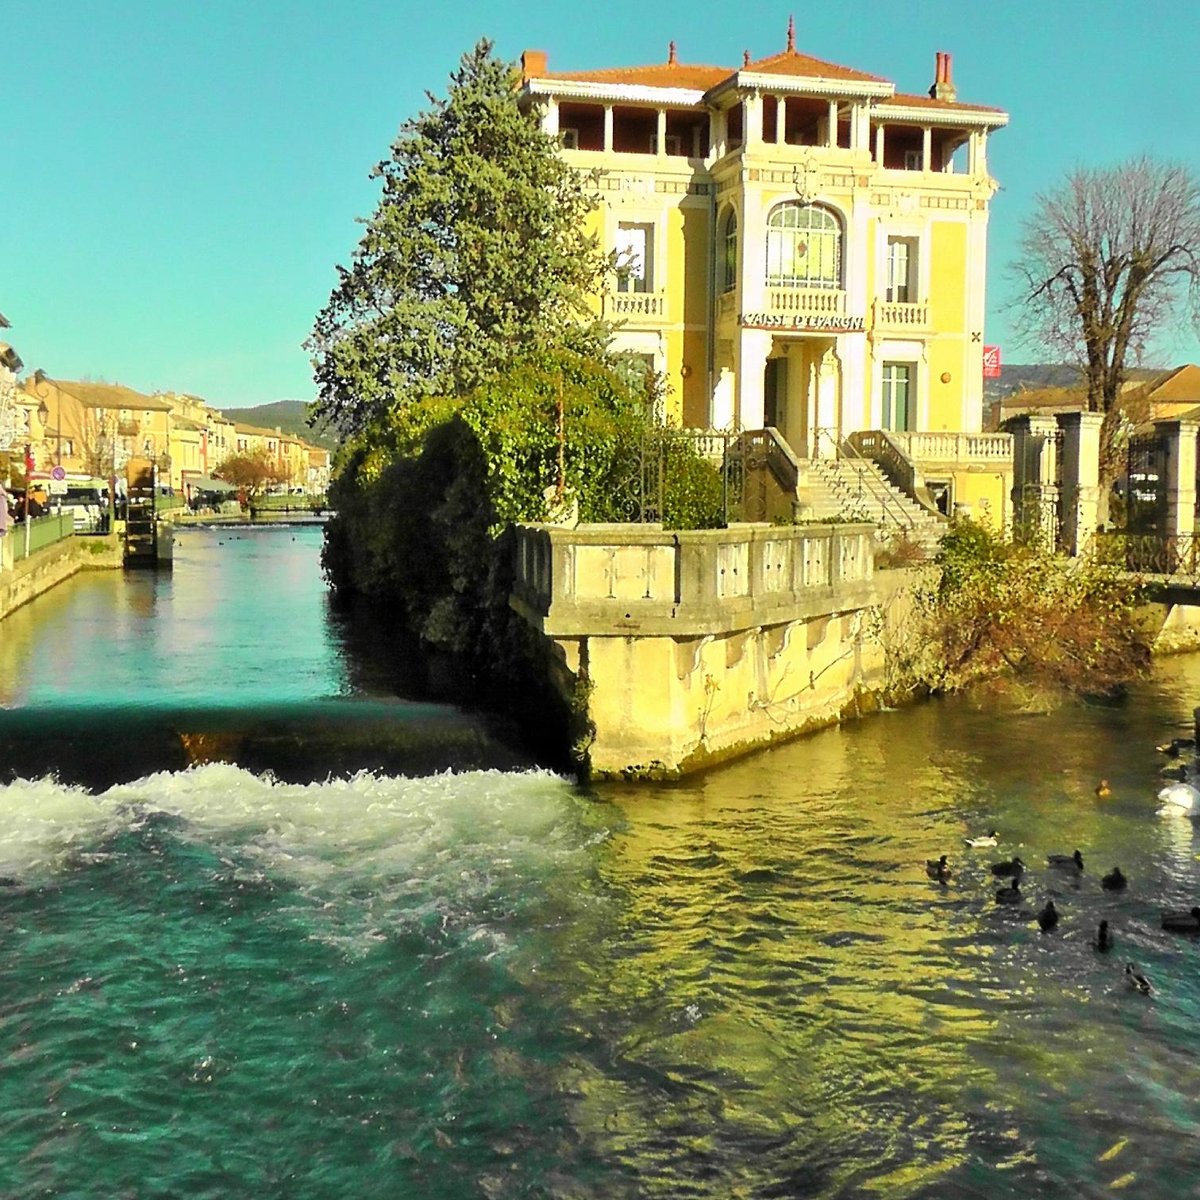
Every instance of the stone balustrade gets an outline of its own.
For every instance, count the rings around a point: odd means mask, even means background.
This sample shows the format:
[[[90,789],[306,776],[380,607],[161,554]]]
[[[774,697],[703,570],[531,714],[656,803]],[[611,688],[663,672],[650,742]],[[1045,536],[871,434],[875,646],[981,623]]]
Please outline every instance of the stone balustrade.
[[[1004,433],[928,432],[907,432],[889,431],[886,435],[909,460],[917,463],[946,462],[961,464],[1006,464],[1011,462],[1013,452],[1011,435]]]
[[[661,292],[609,292],[607,299],[607,314],[613,318],[627,321],[648,318],[660,319],[666,315],[666,295]]]
[[[923,329],[929,326],[929,303],[912,303],[876,301],[874,325],[878,328],[909,329]]]
[[[526,618],[548,636],[636,634],[681,636],[720,633],[863,605],[872,594],[873,554],[872,526],[858,523],[802,526],[738,525],[719,530],[670,532],[657,526],[599,525],[568,528],[540,525],[521,526],[517,531],[516,572],[512,603]]]
[[[847,311],[845,290],[835,289],[810,288],[770,287],[767,293],[767,311],[771,314],[787,314],[805,316],[845,316]]]

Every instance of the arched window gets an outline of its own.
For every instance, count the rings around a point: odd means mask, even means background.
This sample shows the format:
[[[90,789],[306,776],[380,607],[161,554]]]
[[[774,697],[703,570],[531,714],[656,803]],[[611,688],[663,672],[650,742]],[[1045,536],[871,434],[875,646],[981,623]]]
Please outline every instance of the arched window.
[[[838,218],[830,211],[816,206],[790,202],[775,208],[769,216],[767,238],[767,285],[773,286],[820,288],[841,288],[841,253],[842,231]]]
[[[737,282],[738,244],[738,231],[736,211],[731,207],[727,212],[723,224],[721,242],[720,278],[721,290],[727,292],[734,290]]]

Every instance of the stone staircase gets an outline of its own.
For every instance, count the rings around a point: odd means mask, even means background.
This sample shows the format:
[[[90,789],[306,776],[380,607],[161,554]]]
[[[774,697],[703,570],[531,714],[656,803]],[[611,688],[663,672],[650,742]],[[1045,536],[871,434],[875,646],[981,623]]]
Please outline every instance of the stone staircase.
[[[876,464],[868,459],[839,457],[835,459],[817,458],[802,461],[802,477],[797,490],[799,516],[806,520],[831,520],[839,518],[872,522],[877,527],[881,541],[890,542],[902,538],[919,545],[930,557],[936,552],[939,540],[946,528],[946,520],[922,506],[891,484]]]

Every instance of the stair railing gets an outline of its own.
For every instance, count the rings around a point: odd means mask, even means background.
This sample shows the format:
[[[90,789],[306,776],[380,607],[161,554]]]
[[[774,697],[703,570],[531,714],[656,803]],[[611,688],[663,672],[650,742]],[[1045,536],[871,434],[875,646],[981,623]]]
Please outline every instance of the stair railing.
[[[832,448],[837,459],[850,462],[859,483],[859,498],[868,493],[877,502],[885,517],[907,535],[915,531],[917,524],[916,518],[887,487],[879,476],[874,462],[862,455],[851,442],[838,440],[830,430],[822,429],[818,431],[818,445],[824,438]]]

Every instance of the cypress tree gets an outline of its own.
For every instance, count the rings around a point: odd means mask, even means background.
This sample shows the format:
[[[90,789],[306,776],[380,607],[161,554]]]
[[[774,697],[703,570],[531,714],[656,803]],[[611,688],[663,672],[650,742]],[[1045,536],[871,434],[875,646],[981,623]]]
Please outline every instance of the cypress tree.
[[[371,177],[382,179],[382,196],[348,267],[338,267],[339,279],[309,338],[318,393],[313,415],[348,434],[386,428],[399,409],[430,396],[460,396],[529,355],[556,347],[603,355],[608,333],[587,304],[607,264],[594,239],[585,232],[585,219],[595,203],[586,180],[564,163],[533,113],[520,110],[514,68],[495,57],[491,43],[483,39],[462,59],[444,99],[430,96],[431,107],[403,125],[389,156],[375,167]]]

